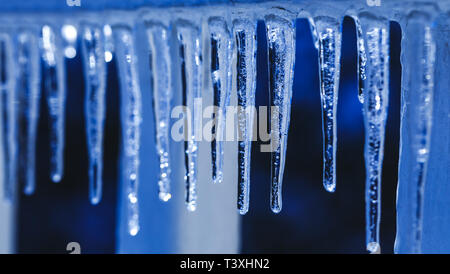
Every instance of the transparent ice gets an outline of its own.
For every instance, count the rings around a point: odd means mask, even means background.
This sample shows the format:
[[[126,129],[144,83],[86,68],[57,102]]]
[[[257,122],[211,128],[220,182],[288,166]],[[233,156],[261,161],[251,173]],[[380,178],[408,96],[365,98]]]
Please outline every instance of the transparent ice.
[[[340,67],[341,37],[341,28],[340,23],[337,19],[325,16],[318,16],[313,19],[314,26],[313,33],[316,32],[319,55],[319,71],[321,103],[322,107],[323,133],[323,184],[326,190],[330,192],[334,192],[336,187],[336,168],[335,164],[337,135],[336,122]]]
[[[367,250],[373,253],[379,252],[380,248],[379,239],[379,227],[381,212],[381,180],[386,122],[389,98],[389,21],[383,18],[376,18],[369,14],[362,14],[359,16],[362,26],[362,34],[364,38],[365,47],[367,51],[367,66],[365,83],[363,112],[365,128],[365,150],[366,176],[366,232]]]
[[[9,201],[14,201],[15,189],[17,181],[17,133],[16,96],[16,87],[13,60],[15,45],[13,44],[12,35],[6,32],[4,33],[0,33],[0,74],[1,96],[2,122],[2,133],[4,156],[4,176],[4,198]]]
[[[272,139],[271,166],[271,178],[270,207],[274,213],[279,213],[282,208],[282,183],[286,157],[287,141],[290,117],[292,94],[293,69],[295,57],[295,32],[293,22],[275,15],[268,15],[265,19],[266,25],[268,48],[269,82],[269,88],[271,105],[275,107],[271,111],[271,135]]]
[[[432,120],[435,59],[436,48],[435,41],[431,27],[430,16],[425,12],[412,13],[408,18],[407,25],[404,31],[411,38],[413,34],[415,39],[405,38],[402,42],[402,63],[408,62],[408,60],[413,59],[414,69],[405,71],[404,80],[405,87],[410,92],[412,104],[410,106],[411,115],[414,115],[415,124],[411,126],[410,133],[412,136],[412,149],[414,157],[413,160],[412,179],[410,188],[413,199],[413,236],[412,253],[422,253],[422,247],[423,215],[424,208],[425,188],[430,146]]]
[[[354,18],[357,33],[358,97],[363,106],[365,137],[367,251],[380,254],[381,178],[388,102],[389,56],[389,21],[400,22],[402,30],[402,95],[399,188],[399,200],[408,202],[397,203],[398,226],[403,242],[397,242],[398,250],[419,253],[423,252],[427,229],[423,220],[429,207],[434,206],[425,190],[449,178],[442,167],[447,164],[448,139],[448,95],[442,91],[448,91],[448,31],[448,19],[450,2],[427,0],[422,4],[400,1],[382,1],[381,6],[370,6],[368,1],[324,1],[277,1],[276,5],[263,1],[256,5],[245,3],[222,4],[213,7],[189,6],[154,9],[150,21],[141,17],[143,11],[150,11],[152,7],[126,11],[112,11],[93,16],[84,12],[42,19],[32,13],[17,20],[10,14],[2,14],[0,33],[0,111],[3,158],[4,195],[7,200],[14,200],[17,186],[23,187],[24,194],[33,194],[36,188],[35,176],[36,142],[40,96],[45,98],[49,112],[50,162],[50,179],[55,182],[62,180],[64,171],[66,76],[66,58],[76,58],[78,41],[81,46],[80,56],[84,66],[86,132],[89,166],[89,198],[94,205],[100,202],[102,193],[102,167],[106,85],[106,62],[117,61],[120,96],[123,185],[126,189],[127,221],[129,235],[137,235],[139,228],[138,188],[141,138],[142,107],[141,89],[152,93],[158,160],[158,196],[163,201],[171,200],[175,188],[170,179],[177,168],[171,164],[170,112],[174,95],[182,95],[184,109],[184,175],[187,209],[193,212],[197,207],[197,179],[199,147],[196,132],[202,125],[202,112],[195,101],[211,89],[202,85],[212,83],[214,104],[218,106],[212,131],[215,138],[211,145],[212,182],[222,182],[227,153],[224,149],[225,112],[236,87],[238,128],[237,187],[237,206],[239,214],[247,214],[249,207],[251,152],[253,136],[256,81],[256,21],[265,19],[268,48],[271,143],[271,174],[270,207],[275,214],[281,211],[281,199],[292,94],[293,69],[295,56],[295,31],[293,22],[298,16],[310,20],[315,47],[319,53],[320,92],[323,124],[323,185],[327,191],[334,192],[336,187],[336,122],[341,50],[341,24],[344,14]],[[135,37],[143,37],[149,51],[142,55],[137,53]],[[140,86],[138,71],[149,71],[151,87]],[[150,70],[139,70],[137,55],[150,59]],[[434,173],[440,173],[438,183],[430,179]],[[202,47],[208,55],[203,65]],[[445,208],[438,213],[446,217]],[[445,182],[438,187],[445,190]]]
[[[62,50],[62,39],[57,28],[45,24],[42,28],[42,51],[44,82],[45,93],[49,110],[50,142],[50,176],[53,182],[58,183],[62,178],[64,169],[65,123],[66,84],[65,65],[64,56]]]
[[[212,17],[208,20],[209,32],[210,30],[211,53],[211,80],[213,87],[214,106],[218,107],[216,114],[216,122],[212,129],[212,136],[216,137],[211,142],[212,172],[212,178],[214,183],[220,183],[223,179],[223,142],[225,130],[225,125],[226,109],[230,101],[232,68],[232,38],[225,19],[221,17]]]
[[[356,29],[357,40],[358,58],[358,98],[359,100],[363,105],[364,101],[364,86],[366,78],[366,67],[367,59],[362,29],[361,24],[357,16],[354,18]]]
[[[35,190],[35,169],[36,147],[36,139],[39,114],[39,109],[41,86],[41,73],[39,49],[37,46],[39,40],[38,33],[33,30],[24,30],[17,35],[15,48],[17,49],[15,64],[17,67],[17,83],[18,117],[19,155],[20,171],[19,173],[20,181],[24,182],[24,193],[28,195],[33,194]]]
[[[171,198],[170,187],[170,178],[171,170],[169,146],[170,138],[169,131],[172,91],[171,81],[172,83],[171,61],[168,29],[160,23],[147,22],[147,35],[149,42],[151,59],[150,62],[152,70],[153,94],[154,109],[156,129],[156,147],[159,157],[160,171],[158,184],[159,188],[159,198],[163,201],[167,201]]]
[[[104,39],[102,25],[97,25],[85,24],[83,27],[82,38],[83,58],[86,90],[85,99],[85,110],[86,130],[89,159],[89,190],[90,200],[92,204],[99,204],[102,195],[103,147],[103,137],[105,114],[106,68],[104,53]]]
[[[176,23],[179,42],[179,51],[181,62],[181,80],[183,103],[185,107],[185,127],[185,170],[186,196],[185,200],[188,211],[195,211],[197,206],[197,163],[198,145],[195,136],[196,128],[201,124],[201,111],[197,110],[194,103],[195,98],[201,98],[201,70],[202,62],[200,38],[200,30],[192,22],[181,20]]]
[[[256,83],[256,52],[257,48],[256,35],[256,23],[246,19],[236,19],[233,23],[233,30],[235,39],[236,55],[236,85],[238,101],[238,129],[239,133],[238,156],[238,190],[237,207],[240,214],[246,214],[249,209],[250,177],[251,155],[251,150],[253,130]]]
[[[139,157],[141,132],[142,112],[141,91],[138,83],[137,64],[137,58],[135,54],[134,41],[133,33],[130,27],[119,25],[113,27],[116,57],[120,82],[121,104],[121,119],[123,151],[124,171],[124,183],[127,189],[128,225],[128,231],[131,236],[135,236],[140,229],[139,222],[138,187],[139,177]]]

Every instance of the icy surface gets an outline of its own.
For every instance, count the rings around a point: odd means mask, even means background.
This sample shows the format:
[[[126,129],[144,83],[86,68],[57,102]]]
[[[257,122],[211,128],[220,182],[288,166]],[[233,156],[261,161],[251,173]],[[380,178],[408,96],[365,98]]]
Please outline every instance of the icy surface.
[[[229,103],[231,90],[232,62],[232,39],[225,19],[221,17],[213,17],[208,20],[210,34],[211,50],[211,80],[213,87],[214,106],[218,107],[216,114],[216,122],[212,129],[212,134],[214,137],[211,143],[212,169],[212,178],[214,183],[220,183],[223,179],[223,145],[222,143],[225,135],[226,109]]]
[[[83,27],[82,39],[83,57],[86,91],[85,98],[85,115],[87,140],[89,156],[89,190],[90,200],[92,204],[97,204],[101,199],[102,194],[103,148],[103,135],[105,115],[106,66],[104,55],[104,50],[103,31],[101,26],[97,25],[85,24]]]
[[[236,49],[236,79],[238,103],[238,129],[239,133],[238,154],[238,190],[237,207],[240,214],[246,214],[249,209],[250,179],[251,155],[251,149],[255,108],[256,74],[256,52],[257,48],[256,35],[256,23],[245,19],[238,19],[233,22],[233,26]]]
[[[192,23],[187,21],[181,20],[177,22],[177,31],[180,44],[179,50],[181,61],[181,80],[183,103],[185,110],[186,127],[185,132],[185,170],[186,196],[185,200],[188,211],[195,211],[197,204],[197,161],[198,145],[195,136],[195,128],[201,124],[201,111],[195,109],[195,98],[201,98],[201,69],[202,61],[200,39],[200,30]]]
[[[271,159],[271,180],[270,207],[274,213],[279,213],[282,208],[282,183],[285,164],[287,141],[287,136],[289,127],[292,96],[293,69],[295,56],[295,41],[293,23],[283,18],[273,15],[268,15],[265,19],[266,23],[268,50],[269,77],[269,88],[271,105],[273,106],[271,110],[271,142],[272,146]]]
[[[158,184],[159,188],[159,198],[163,201],[167,201],[171,198],[170,187],[170,178],[171,170],[169,146],[170,138],[169,131],[172,91],[171,81],[172,81],[170,48],[169,47],[169,34],[166,27],[159,23],[148,22],[147,25],[147,36],[149,40],[151,59],[150,61],[152,70],[153,96],[156,130],[156,147],[159,158],[159,163],[160,171]]]
[[[115,42],[116,58],[118,65],[119,76],[121,88],[122,138],[124,158],[124,183],[127,189],[128,225],[128,231],[131,236],[135,236],[140,229],[139,222],[138,187],[139,177],[139,158],[141,130],[140,125],[142,121],[142,111],[141,92],[138,83],[137,64],[134,46],[134,39],[132,31],[128,26],[113,26],[113,30]]]

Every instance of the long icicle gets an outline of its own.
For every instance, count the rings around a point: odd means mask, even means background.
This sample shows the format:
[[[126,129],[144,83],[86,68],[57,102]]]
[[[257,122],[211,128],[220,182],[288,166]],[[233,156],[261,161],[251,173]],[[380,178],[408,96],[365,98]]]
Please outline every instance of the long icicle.
[[[105,114],[106,70],[103,41],[103,34],[101,26],[86,24],[82,26],[82,42],[85,84],[86,88],[85,101],[85,111],[86,133],[88,147],[89,161],[89,196],[92,204],[97,204],[101,201],[102,193],[103,149],[103,137]]]
[[[428,14],[420,12],[415,12],[409,15],[408,21],[404,31],[405,35],[402,41],[402,64],[408,64],[412,67],[403,74],[404,81],[402,84],[408,95],[409,104],[407,106],[409,112],[414,118],[414,123],[411,127],[412,144],[411,144],[414,166],[412,170],[411,194],[415,201],[413,205],[413,227],[412,231],[413,235],[412,253],[422,253],[422,247],[423,215],[424,207],[425,189],[427,169],[430,147],[433,106],[434,72],[436,45],[434,40],[431,21]]]
[[[366,236],[367,250],[373,253],[380,253],[379,232],[379,226],[381,211],[381,179],[385,132],[385,127],[387,118],[389,95],[389,22],[382,18],[376,18],[363,14],[360,17],[367,56],[366,78],[365,83],[363,112],[365,128],[365,146],[366,180]]]
[[[185,163],[186,173],[185,177],[186,187],[186,206],[189,211],[195,211],[197,204],[197,154],[198,146],[195,136],[196,128],[201,124],[201,111],[197,110],[195,106],[195,99],[201,97],[201,68],[202,62],[200,40],[200,33],[197,27],[190,22],[184,21],[177,21],[177,26],[178,38],[180,42],[181,69],[183,104],[186,108],[185,119]]]
[[[35,177],[36,138],[39,113],[39,107],[41,87],[40,86],[41,76],[40,57],[38,47],[35,45],[39,43],[37,34],[30,31],[21,31],[17,37],[17,52],[16,57],[17,77],[17,90],[19,105],[18,103],[19,131],[18,135],[20,144],[19,146],[20,168],[19,176],[25,184],[24,189],[25,194],[30,195],[34,193],[36,184]]]
[[[114,38],[115,42],[115,50],[118,67],[121,90],[121,110],[122,138],[124,158],[124,183],[127,189],[128,215],[128,230],[130,235],[135,236],[140,229],[139,222],[138,187],[139,177],[139,158],[141,130],[140,125],[142,121],[142,110],[141,93],[138,81],[136,58],[132,30],[128,27],[119,25],[113,27]]]
[[[43,69],[45,90],[49,112],[50,134],[50,176],[53,182],[57,183],[62,179],[64,168],[64,150],[65,142],[64,138],[65,122],[65,103],[66,99],[65,74],[65,65],[61,44],[61,39],[50,26],[46,25],[42,27],[42,34],[43,58],[44,64]]]
[[[16,121],[17,119],[15,103],[16,98],[15,77],[13,61],[13,43],[10,34],[6,33],[0,33],[0,74],[1,96],[2,122],[2,135],[4,155],[4,178],[4,198],[10,202],[14,200],[17,178],[17,125]]]
[[[336,155],[336,147],[337,137],[336,130],[338,91],[339,86],[340,66],[341,42],[341,29],[339,21],[333,18],[324,16],[320,16],[313,19],[317,33],[317,43],[319,54],[319,64],[320,90],[322,110],[323,134],[323,184],[325,189],[330,192],[334,192],[336,187],[336,165],[335,161]]]
[[[292,96],[293,68],[295,57],[295,31],[292,22],[280,17],[273,15],[268,15],[265,19],[266,25],[268,48],[269,82],[270,101],[272,106],[271,113],[271,180],[270,203],[271,208],[274,213],[279,213],[282,208],[282,183],[285,164],[288,131],[289,127]]]
[[[147,33],[150,49],[151,58],[150,62],[152,70],[153,96],[156,131],[156,147],[159,158],[160,166],[160,171],[158,184],[159,188],[159,199],[163,201],[167,201],[171,198],[170,185],[170,177],[171,169],[169,147],[170,143],[169,134],[169,129],[172,93],[172,78],[171,61],[168,29],[163,25],[159,23],[149,22],[147,25]]]
[[[248,20],[237,19],[233,23],[233,29],[236,45],[236,86],[238,102],[238,129],[239,133],[238,148],[238,191],[237,206],[239,213],[243,215],[247,213],[249,209],[250,177],[251,157],[251,149],[253,134],[253,127],[255,108],[256,74],[256,52],[257,48],[256,33],[256,22],[252,22]]]
[[[214,106],[218,106],[218,111],[215,118],[216,122],[212,129],[212,135],[216,137],[211,141],[212,175],[213,183],[220,183],[223,179],[223,144],[222,144],[225,133],[226,109],[229,103],[231,91],[232,61],[232,42],[231,35],[228,29],[225,19],[221,17],[211,17],[208,22],[210,32],[211,52],[211,75],[213,90]]]

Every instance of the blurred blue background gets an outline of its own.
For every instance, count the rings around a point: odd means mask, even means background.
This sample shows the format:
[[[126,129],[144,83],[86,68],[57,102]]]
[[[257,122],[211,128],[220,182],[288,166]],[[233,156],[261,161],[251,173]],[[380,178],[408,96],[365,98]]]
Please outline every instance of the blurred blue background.
[[[269,209],[270,156],[266,153],[260,153],[258,143],[253,144],[252,158],[250,212],[242,220],[241,253],[365,253],[365,235],[364,196],[365,174],[363,153],[364,139],[362,107],[357,98],[356,35],[353,19],[345,17],[343,23],[342,50],[338,113],[337,185],[335,194],[327,193],[322,186],[322,136],[318,73],[317,51],[314,47],[307,20],[302,19],[296,20],[296,57],[291,118],[283,192],[283,211],[276,216]],[[67,59],[67,89],[65,176],[59,184],[50,183],[48,171],[48,138],[47,109],[42,95],[37,154],[37,186],[35,196],[20,195],[18,215],[17,251],[21,253],[67,253],[65,249],[68,242],[75,241],[81,243],[83,253],[114,253],[116,243],[117,204],[118,190],[119,119],[118,84],[115,61],[108,63],[107,115],[105,124],[104,185],[104,194],[100,205],[92,206],[88,200],[87,155],[84,128],[84,81],[79,53],[74,59]],[[394,22],[391,26],[390,106],[387,125],[382,184],[381,244],[383,253],[392,253],[395,234],[395,205],[400,117],[399,113],[400,97],[400,47],[401,29]],[[258,23],[257,85],[257,105],[269,105],[266,41],[264,23]]]

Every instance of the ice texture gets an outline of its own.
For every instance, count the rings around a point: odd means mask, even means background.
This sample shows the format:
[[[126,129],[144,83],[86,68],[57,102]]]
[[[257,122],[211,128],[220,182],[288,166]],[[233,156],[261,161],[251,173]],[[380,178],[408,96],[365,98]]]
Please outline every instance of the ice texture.
[[[170,187],[170,178],[171,170],[169,146],[170,142],[169,130],[172,92],[172,82],[171,61],[168,29],[160,23],[151,22],[147,22],[147,35],[149,42],[151,59],[150,61],[152,70],[153,94],[153,101],[156,129],[156,148],[159,158],[159,163],[160,171],[158,184],[159,188],[159,198],[163,201],[167,201],[171,198]]]
[[[127,191],[127,203],[128,211],[127,215],[128,231],[131,236],[135,236],[139,231],[139,213],[138,194],[139,172],[140,158],[139,158],[141,134],[142,108],[141,93],[138,80],[137,67],[137,58],[135,53],[133,32],[129,26],[118,25],[113,27],[113,32],[115,43],[116,60],[118,64],[118,70],[120,82],[121,104],[121,116],[122,138],[124,165],[124,181]]]
[[[104,44],[103,27],[100,25],[84,24],[82,31],[82,43],[83,53],[84,73],[86,90],[85,99],[85,112],[86,130],[89,159],[89,190],[90,200],[92,204],[99,204],[102,194],[103,146],[104,124],[106,107],[105,103],[106,81],[106,67],[104,55]]]
[[[271,110],[271,150],[271,178],[270,207],[274,213],[279,213],[282,208],[282,184],[285,165],[288,133],[290,118],[292,95],[293,69],[295,58],[295,32],[293,22],[275,15],[269,15],[265,17],[267,35],[268,51],[269,77],[269,88],[271,105],[273,106]]]

